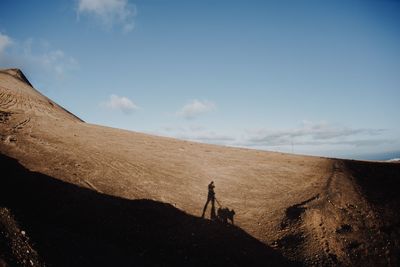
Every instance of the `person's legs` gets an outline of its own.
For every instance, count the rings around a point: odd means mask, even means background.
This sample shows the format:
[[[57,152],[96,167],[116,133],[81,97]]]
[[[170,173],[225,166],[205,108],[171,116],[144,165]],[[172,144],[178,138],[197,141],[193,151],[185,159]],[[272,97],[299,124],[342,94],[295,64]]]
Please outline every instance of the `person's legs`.
[[[215,219],[216,218],[215,205],[215,199],[214,196],[211,200],[211,212],[210,217],[211,219]]]
[[[207,200],[203,209],[203,212],[201,217],[204,218],[205,212],[207,208],[209,201],[210,203],[210,198],[207,198]]]

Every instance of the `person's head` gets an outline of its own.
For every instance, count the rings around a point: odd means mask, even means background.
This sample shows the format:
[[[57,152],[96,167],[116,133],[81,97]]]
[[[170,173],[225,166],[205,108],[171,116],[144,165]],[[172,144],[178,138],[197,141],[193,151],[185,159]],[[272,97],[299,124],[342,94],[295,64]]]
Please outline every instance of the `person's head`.
[[[214,181],[211,181],[211,184],[214,184]]]

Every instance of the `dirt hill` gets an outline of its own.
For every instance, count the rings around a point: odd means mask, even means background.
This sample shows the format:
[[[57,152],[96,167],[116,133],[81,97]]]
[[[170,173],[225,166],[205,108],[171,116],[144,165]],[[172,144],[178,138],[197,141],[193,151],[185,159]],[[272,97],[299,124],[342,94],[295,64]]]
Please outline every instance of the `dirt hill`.
[[[303,156],[202,144],[94,125],[84,122],[35,90],[19,69],[0,70],[0,265],[47,266],[178,266],[222,265],[245,266],[319,265],[328,266],[400,266],[400,217],[398,213],[400,205],[400,163],[363,162]],[[212,179],[215,184],[216,197],[222,205],[235,210],[234,225],[220,223],[200,218],[207,196],[207,185]]]

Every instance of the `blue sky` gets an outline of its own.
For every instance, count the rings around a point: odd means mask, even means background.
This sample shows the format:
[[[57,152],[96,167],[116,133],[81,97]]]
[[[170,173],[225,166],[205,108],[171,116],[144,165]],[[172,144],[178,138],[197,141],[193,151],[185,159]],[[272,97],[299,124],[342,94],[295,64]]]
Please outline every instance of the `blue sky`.
[[[287,152],[337,157],[370,158],[400,149],[400,1],[232,1],[100,0],[44,1],[2,0],[0,4],[0,67],[20,67],[37,89],[86,121],[91,123],[202,142]],[[397,152],[390,156],[400,157]]]

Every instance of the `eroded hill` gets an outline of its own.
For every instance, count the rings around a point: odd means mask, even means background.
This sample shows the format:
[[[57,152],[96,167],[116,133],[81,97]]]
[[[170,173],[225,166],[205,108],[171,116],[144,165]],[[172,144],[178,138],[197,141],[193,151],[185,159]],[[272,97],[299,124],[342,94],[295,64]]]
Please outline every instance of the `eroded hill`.
[[[395,266],[399,264],[399,197],[400,164],[392,163],[362,162],[284,154],[195,143],[105,127],[84,122],[35,90],[19,70],[5,70],[0,72],[0,144],[2,176],[0,180],[0,206],[12,214],[15,221],[23,226],[43,263],[70,266],[64,257],[70,254],[75,266],[106,265],[113,259],[121,266],[137,261],[147,265],[200,265],[228,263],[232,265],[281,265],[301,263],[307,265],[376,265]],[[199,218],[207,196],[207,185],[212,179],[215,183],[216,197],[222,205],[236,210],[235,226],[227,226]],[[3,256],[4,261],[13,256]]]

